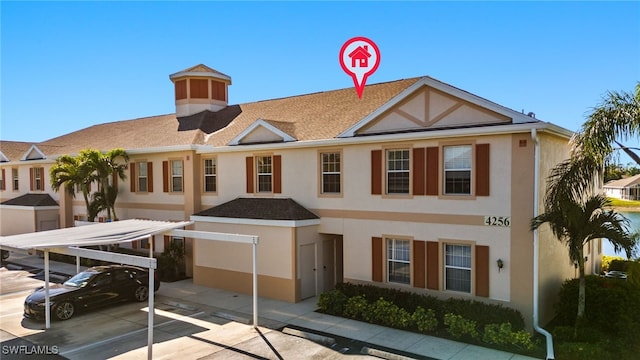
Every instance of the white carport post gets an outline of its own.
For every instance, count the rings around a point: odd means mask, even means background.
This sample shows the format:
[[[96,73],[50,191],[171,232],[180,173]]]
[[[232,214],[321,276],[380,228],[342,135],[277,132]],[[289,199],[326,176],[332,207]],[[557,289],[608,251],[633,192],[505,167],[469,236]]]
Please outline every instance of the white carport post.
[[[154,319],[154,290],[155,286],[154,281],[154,268],[148,268],[148,291],[149,295],[148,302],[148,356],[147,355],[148,360],[152,360],[153,335]],[[153,257],[153,242],[154,236],[150,234],[149,239],[149,258],[152,259]]]
[[[45,329],[49,329],[51,325],[50,316],[51,316],[50,312],[50,308],[49,275],[49,253],[48,249],[44,249],[44,265],[45,269],[44,270],[45,274],[44,278],[45,284]]]
[[[211,232],[206,231],[188,230],[175,229],[169,234],[186,238],[195,238],[204,240],[208,240],[230,242],[252,244],[252,262],[253,294],[253,324],[256,329],[258,326],[258,289],[257,266],[257,247],[259,240],[259,236],[249,235],[235,234]]]

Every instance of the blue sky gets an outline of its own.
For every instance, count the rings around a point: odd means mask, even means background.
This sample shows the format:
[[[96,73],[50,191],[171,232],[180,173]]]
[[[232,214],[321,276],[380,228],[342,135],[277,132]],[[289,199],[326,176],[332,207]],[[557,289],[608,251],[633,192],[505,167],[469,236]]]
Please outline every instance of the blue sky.
[[[518,111],[534,111],[539,119],[577,131],[591,107],[595,106],[607,90],[631,91],[640,79],[640,2],[233,2],[1,2],[1,139],[20,141],[41,141],[94,124],[174,112],[173,88],[168,75],[201,62],[231,76],[233,80],[229,93],[230,103],[240,103],[350,87],[354,84],[338,64],[338,52],[345,41],[356,36],[365,36],[377,43],[381,53],[380,67],[368,80],[368,84],[427,75]]]

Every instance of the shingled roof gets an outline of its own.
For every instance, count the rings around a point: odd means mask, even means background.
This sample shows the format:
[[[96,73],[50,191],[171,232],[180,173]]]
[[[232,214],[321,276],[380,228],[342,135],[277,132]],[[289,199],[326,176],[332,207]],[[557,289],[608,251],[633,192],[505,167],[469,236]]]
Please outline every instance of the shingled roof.
[[[233,200],[197,213],[193,215],[200,216],[250,219],[273,220],[304,220],[319,219],[319,217],[290,198],[238,198]]]
[[[30,194],[30,193],[2,202],[0,205],[28,206],[33,207],[56,206],[60,205],[48,194]]]

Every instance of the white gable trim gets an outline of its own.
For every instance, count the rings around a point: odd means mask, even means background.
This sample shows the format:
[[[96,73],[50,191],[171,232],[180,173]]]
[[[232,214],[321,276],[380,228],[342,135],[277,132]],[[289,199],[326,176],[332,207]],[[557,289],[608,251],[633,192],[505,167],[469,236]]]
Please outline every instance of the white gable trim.
[[[6,156],[1,150],[0,152],[0,162],[9,162],[8,156],[7,158]]]
[[[273,133],[277,136],[282,138],[284,142],[292,142],[297,140],[288,134],[274,126],[262,119],[258,119],[243,131],[231,140],[228,145],[240,145],[242,140],[253,131],[258,127],[262,127]]]
[[[25,152],[21,159],[22,161],[31,160],[40,160],[45,159],[47,158],[45,154],[34,144]],[[41,156],[38,158],[30,158],[30,154],[32,153],[35,152]]]
[[[526,115],[502,106],[472,94],[436,80],[429,77],[424,77],[400,93],[367,116],[337,136],[339,138],[352,137],[356,135],[356,132],[368,124],[382,114],[409,96],[423,86],[428,86],[460,99],[503,115],[512,119],[514,124],[519,123],[525,123],[538,122],[540,121]]]

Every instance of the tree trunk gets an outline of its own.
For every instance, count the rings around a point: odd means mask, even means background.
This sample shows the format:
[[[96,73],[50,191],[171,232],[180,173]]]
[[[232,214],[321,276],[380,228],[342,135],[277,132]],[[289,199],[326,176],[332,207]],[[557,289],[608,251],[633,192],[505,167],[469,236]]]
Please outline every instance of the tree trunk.
[[[586,294],[585,268],[585,263],[583,249],[580,249],[579,254],[578,264],[579,270],[579,282],[578,305],[577,314],[575,326],[575,336],[577,339],[577,331],[579,327],[583,325],[585,312]]]

